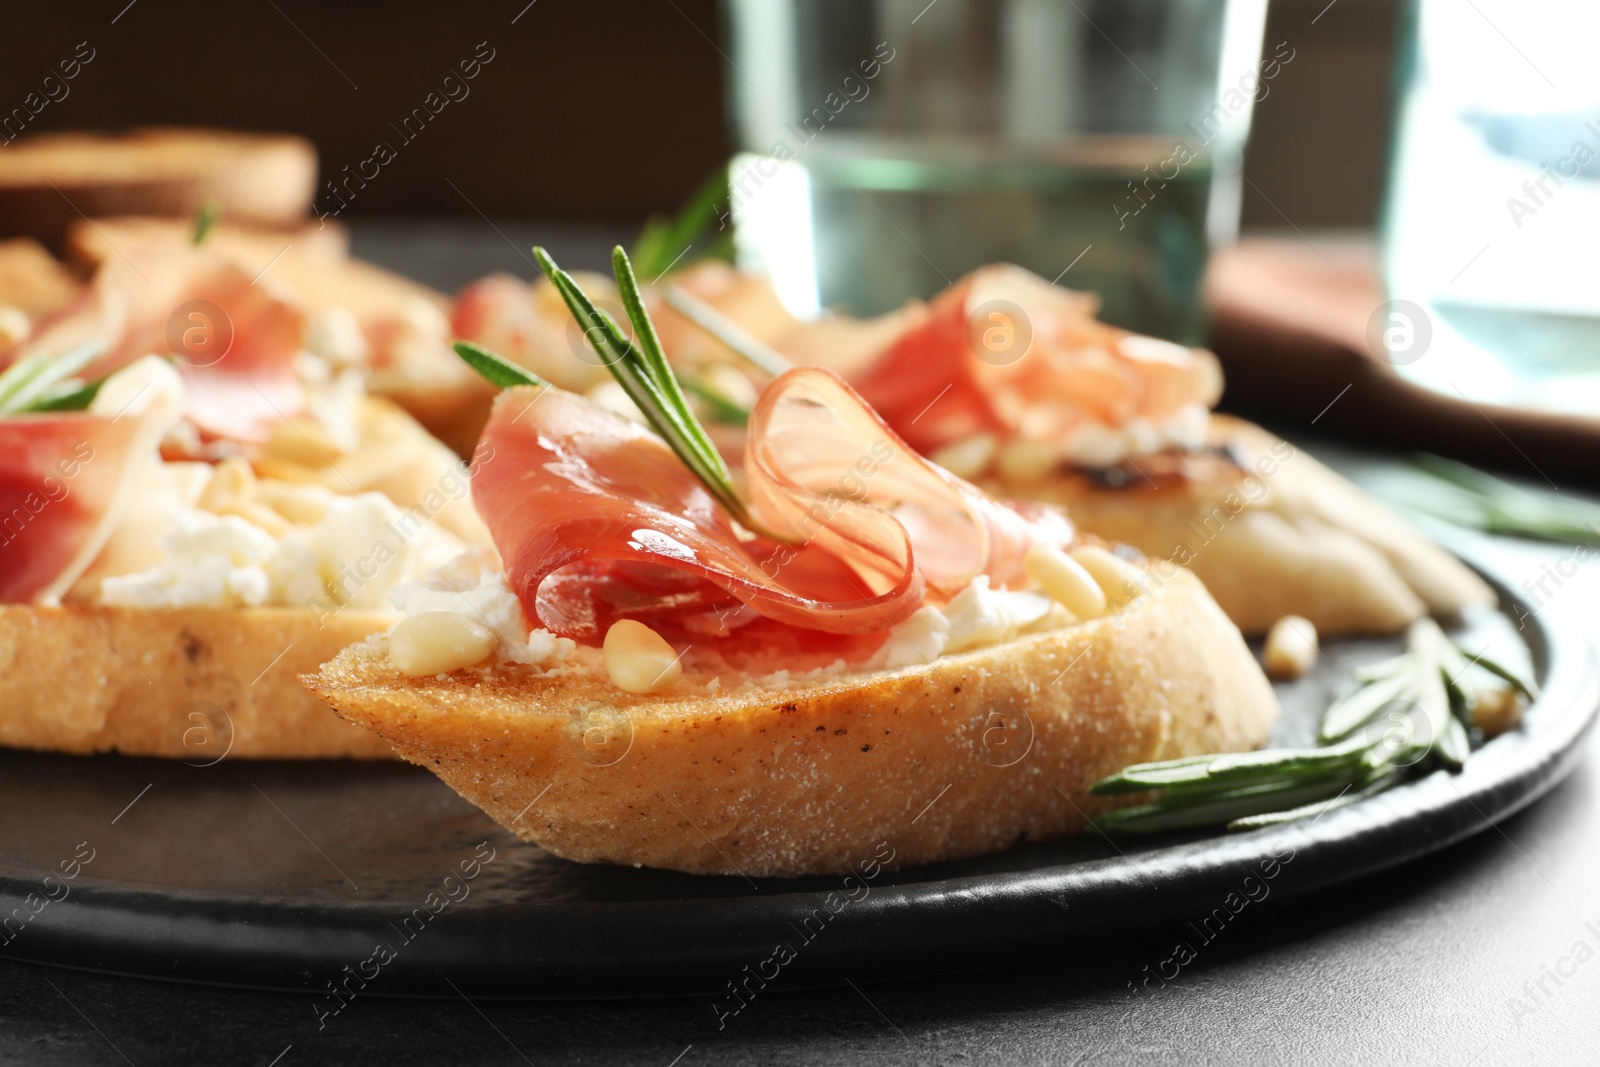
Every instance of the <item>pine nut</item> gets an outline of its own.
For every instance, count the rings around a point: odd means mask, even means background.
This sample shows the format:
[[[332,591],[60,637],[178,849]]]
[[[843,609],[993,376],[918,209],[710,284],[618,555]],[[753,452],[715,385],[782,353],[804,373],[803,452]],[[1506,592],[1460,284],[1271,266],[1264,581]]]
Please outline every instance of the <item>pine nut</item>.
[[[264,530],[277,540],[284,538],[293,528],[291,523],[275,511],[261,504],[248,500],[238,500],[221,505],[213,510],[220,515],[233,515],[243,519]]]
[[[388,641],[390,658],[401,672],[413,678],[449,672],[480,663],[496,650],[500,641],[494,631],[478,622],[453,612],[423,612],[405,619],[391,630]]]
[[[0,350],[8,349],[26,339],[32,333],[32,323],[28,315],[20,309],[11,305],[0,305]]]
[[[618,620],[609,628],[603,643],[603,658],[607,672],[613,684],[630,693],[649,694],[665,691],[677,683],[683,674],[678,654],[668,642],[648,626],[633,620]]]
[[[1070,555],[1100,586],[1110,607],[1117,608],[1147,591],[1147,575],[1142,569],[1103,548],[1093,545],[1081,545],[1071,550]]]
[[[935,463],[962,479],[973,480],[988,472],[994,461],[998,450],[998,441],[993,434],[979,433],[947,445],[932,452],[929,457]]]
[[[1107,605],[1105,592],[1091,574],[1078,562],[1061,550],[1042,544],[1036,544],[1028,550],[1024,560],[1025,571],[1029,578],[1038,584],[1051,599],[1061,604],[1080,620],[1096,618],[1105,613]]]
[[[1020,438],[1009,442],[999,449],[997,463],[1000,475],[1007,481],[1014,483],[1026,483],[1040,481],[1053,472],[1062,463],[1062,456],[1058,447],[1050,443]]]
[[[198,508],[220,514],[228,508],[252,501],[256,480],[250,465],[241,458],[230,457],[217,464],[212,470],[211,476],[201,491],[197,503]]]
[[[1486,738],[1492,738],[1515,728],[1522,722],[1522,706],[1518,695],[1508,686],[1491,686],[1480,691],[1472,709],[1473,723],[1482,730]]]
[[[1301,677],[1314,665],[1318,652],[1318,635],[1314,624],[1302,617],[1291,615],[1279,618],[1270,629],[1264,644],[1265,671],[1273,678],[1289,680]]]

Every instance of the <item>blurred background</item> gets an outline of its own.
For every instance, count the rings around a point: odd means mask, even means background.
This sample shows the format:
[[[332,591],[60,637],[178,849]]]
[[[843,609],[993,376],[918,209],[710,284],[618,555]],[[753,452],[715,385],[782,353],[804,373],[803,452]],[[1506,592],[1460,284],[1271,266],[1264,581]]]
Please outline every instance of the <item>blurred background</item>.
[[[647,217],[673,211],[729,159],[764,161],[778,138],[797,144],[809,191],[763,192],[754,213],[731,196],[742,265],[769,271],[790,310],[879,313],[910,297],[928,297],[979,264],[1003,258],[1102,298],[1102,316],[1114,324],[1217,350],[1229,377],[1225,409],[1396,448],[1426,448],[1501,468],[1538,467],[1595,486],[1600,478],[1573,443],[1600,444],[1600,291],[1586,285],[1582,251],[1600,216],[1594,164],[1580,158],[1552,208],[1524,183],[1575,161],[1562,156],[1600,115],[1600,84],[1583,49],[1600,26],[1600,7],[1578,0],[1086,0],[504,0],[470,7],[259,0],[218,10],[191,0],[114,0],[16,11],[0,44],[0,120],[34,134],[172,124],[294,133],[314,143],[322,169],[314,208],[348,225],[354,253],[450,294],[491,270],[533,277],[528,246],[538,240],[570,266],[602,268],[609,245],[632,242]],[[1233,125],[1142,212],[1140,171],[1220,104]],[[898,55],[866,104],[816,107],[882,36]],[[92,56],[33,113],[7,106],[33,98],[65,59]],[[1220,94],[1240,71],[1254,80],[1241,107]],[[396,146],[375,180],[361,181],[379,145]],[[829,129],[813,143],[799,125],[811,113]],[[446,83],[470,59],[477,75]]]
[[[535,0],[513,0],[444,10],[438,4],[260,0],[219,10],[197,0],[114,0],[97,4],[35,5],[11,14],[0,47],[0,101],[19,101],[82,40],[97,51],[64,100],[46,107],[29,125],[30,132],[159,124],[196,124],[303,134],[316,144],[326,179],[370,156],[374,144],[484,40],[497,55],[458,107],[453,105],[340,215],[347,220],[377,216],[472,217],[478,209],[495,217],[613,221],[634,229],[649,213],[674,209],[733,150],[722,82],[732,50],[716,0]],[[1263,40],[1304,43],[1256,109],[1245,173],[1260,192],[1246,185],[1242,218],[1244,228],[1343,228],[1372,226],[1380,200],[1389,119],[1397,0],[1275,0]]]

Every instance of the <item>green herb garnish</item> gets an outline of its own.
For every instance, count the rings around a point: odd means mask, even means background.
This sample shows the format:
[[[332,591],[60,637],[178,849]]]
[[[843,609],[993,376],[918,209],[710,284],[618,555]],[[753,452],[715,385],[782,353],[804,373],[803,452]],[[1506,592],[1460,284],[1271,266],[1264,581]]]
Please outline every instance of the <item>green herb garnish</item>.
[[[648,315],[628,255],[620,246],[613,250],[613,268],[621,297],[637,339],[630,342],[609,315],[597,308],[569,274],[559,268],[544,249],[536,246],[533,251],[537,264],[563,298],[589,342],[649,424],[732,517],[748,529],[772,540],[791,542],[795,539],[767,527],[753,516],[734,488],[729,470],[690,407],[682,387],[667,363],[657,332]],[[456,353],[495,385],[545,384],[527,371],[473,344],[456,342]]]
[[[725,395],[706,382],[698,379],[685,378],[681,381],[684,390],[700,399],[706,406],[709,417],[716,422],[733,425],[747,425],[750,415],[750,410]]]
[[[1502,696],[1509,685],[1532,700],[1538,689],[1519,673],[1481,655],[1471,656],[1449,639],[1432,619],[1415,622],[1408,634],[1408,652],[1356,673],[1356,687],[1335,701],[1323,715],[1317,747],[1195,757],[1133,766],[1094,785],[1090,791],[1097,796],[1159,791],[1159,797],[1145,804],[1111,811],[1095,821],[1104,831],[1153,832],[1224,825],[1231,829],[1255,828],[1312,816],[1363,799],[1435,767],[1457,771],[1471,753],[1475,714],[1480,702]]]
[[[500,388],[508,388],[518,386],[544,386],[548,384],[524,368],[474,343],[463,341],[455,341],[452,347],[458,356],[492,384]]]
[[[220,216],[220,210],[216,201],[208,199],[202,206],[197,214],[191,236],[191,244],[197,247],[203,244]]]
[[[104,379],[89,383],[78,381],[75,376],[99,357],[105,349],[104,341],[96,339],[81,344],[58,357],[38,353],[19,360],[0,374],[0,416],[34,412],[78,410],[87,409]]]
[[[688,254],[692,248],[703,241],[712,222],[721,219],[730,200],[728,169],[724,166],[719,168],[699,187],[675,217],[655,216],[648,221],[633,246],[631,258],[640,274],[653,280],[675,267],[706,259],[732,259],[732,228],[725,228],[696,254]]]
[[[1410,494],[1393,502],[1402,507],[1481,532],[1560,542],[1600,545],[1600,506],[1561,493],[1517,487],[1460,462],[1426,454],[1413,457],[1414,465],[1432,477],[1436,494]]]
[[[667,285],[664,292],[666,302],[696,325],[710,334],[744,360],[767,375],[777,377],[792,368],[792,364],[782,356],[755,338],[737,324],[707,304],[675,285]]]

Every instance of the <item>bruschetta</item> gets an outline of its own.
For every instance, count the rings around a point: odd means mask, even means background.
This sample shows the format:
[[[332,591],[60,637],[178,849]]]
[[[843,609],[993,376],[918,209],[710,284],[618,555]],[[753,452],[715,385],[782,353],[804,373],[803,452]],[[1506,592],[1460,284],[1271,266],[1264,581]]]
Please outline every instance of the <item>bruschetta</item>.
[[[472,553],[394,596],[406,620],[351,647],[304,681],[343,716],[372,730],[523,838],[570,859],[755,876],[845,871],[887,840],[901,865],[968,856],[1076,831],[1102,806],[1088,787],[1132,762],[1254,747],[1264,742],[1278,705],[1240,634],[1190,573],[1081,533],[1051,505],[1003,502],[918,455],[836,374],[816,368],[791,369],[765,388],[750,415],[737,500],[689,411],[665,362],[641,355],[661,348],[628,277],[622,295],[636,330],[631,344],[588,307],[584,328],[607,333],[607,364],[651,418],[652,429],[528,374],[498,396],[473,465],[472,497],[497,551]],[[549,265],[569,301],[582,289]]]
[[[0,378],[0,745],[78,753],[110,751],[204,761],[223,757],[389,757],[383,741],[338,719],[294,681],[351,641],[393,624],[388,592],[488,537],[467,500],[466,467],[398,408],[366,395],[358,377],[304,351],[305,311],[273,284],[206,250],[135,251],[101,268],[88,292],[14,349]]]

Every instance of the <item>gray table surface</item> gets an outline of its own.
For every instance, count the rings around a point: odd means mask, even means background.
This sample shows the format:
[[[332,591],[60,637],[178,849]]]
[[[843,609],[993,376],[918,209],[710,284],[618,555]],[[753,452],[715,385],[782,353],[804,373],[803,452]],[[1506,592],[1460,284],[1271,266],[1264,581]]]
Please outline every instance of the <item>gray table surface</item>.
[[[1049,964],[888,985],[768,992],[721,1030],[705,999],[557,1002],[359,999],[319,1032],[310,996],[200,987],[70,971],[0,960],[0,1064],[260,1064],[615,1063],[678,1067],[763,1061],[782,1064],[1275,1063],[1575,1064],[1600,1062],[1600,847],[1600,765],[1591,754],[1574,775],[1537,805],[1432,858],[1334,889],[1248,910],[1165,986],[1149,994],[1132,988],[1184,935],[1180,925],[1107,950],[1090,966]],[[491,268],[532,274],[521,255],[535,238],[578,266],[601,264],[606,243],[627,235],[593,228],[496,222],[478,226],[374,225],[356,230],[357,251],[448,290]],[[1310,448],[1367,485],[1393,478],[1392,464],[1313,441]],[[1511,545],[1503,556],[1508,573],[1534,580],[1565,552],[1547,546]],[[1552,594],[1600,604],[1600,567],[1591,561]]]

